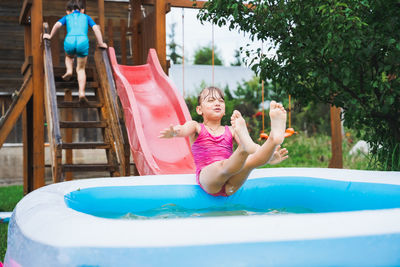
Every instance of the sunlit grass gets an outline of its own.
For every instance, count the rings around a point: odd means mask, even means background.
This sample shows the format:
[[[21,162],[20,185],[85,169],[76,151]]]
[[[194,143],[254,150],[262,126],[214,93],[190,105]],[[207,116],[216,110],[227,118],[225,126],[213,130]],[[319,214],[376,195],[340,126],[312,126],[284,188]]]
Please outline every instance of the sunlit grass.
[[[14,208],[18,202],[22,199],[23,195],[23,187],[21,186],[9,186],[5,187],[0,187],[0,211],[5,212],[9,211],[13,211]],[[0,261],[3,261],[6,252],[7,246],[7,239],[8,223],[0,223]]]

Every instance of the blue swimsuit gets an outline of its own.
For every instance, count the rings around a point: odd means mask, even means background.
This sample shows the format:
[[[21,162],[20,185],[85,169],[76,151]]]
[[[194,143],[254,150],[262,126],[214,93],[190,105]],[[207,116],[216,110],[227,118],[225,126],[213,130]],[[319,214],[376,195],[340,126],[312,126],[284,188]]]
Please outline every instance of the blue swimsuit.
[[[78,57],[85,57],[88,55],[89,47],[89,40],[87,34],[88,30],[88,26],[92,27],[96,25],[92,18],[85,14],[80,13],[77,9],[70,14],[63,17],[59,21],[62,25],[66,25],[67,29],[67,33],[66,37],[64,41],[64,49],[67,55],[72,56],[76,55]]]

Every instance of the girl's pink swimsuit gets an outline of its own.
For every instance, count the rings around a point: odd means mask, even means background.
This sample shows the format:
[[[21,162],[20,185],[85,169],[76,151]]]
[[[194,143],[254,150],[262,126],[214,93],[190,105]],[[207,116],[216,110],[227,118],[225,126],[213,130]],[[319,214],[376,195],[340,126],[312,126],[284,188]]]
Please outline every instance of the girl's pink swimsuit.
[[[199,180],[199,176],[201,171],[204,167],[209,165],[215,162],[227,159],[232,155],[233,151],[233,137],[231,132],[228,126],[225,126],[225,131],[222,135],[218,136],[214,136],[209,133],[203,124],[200,124],[201,128],[200,132],[197,138],[191,147],[194,160],[196,167],[196,181],[205,192]],[[225,184],[219,192],[211,195],[216,196],[228,196],[225,192]]]

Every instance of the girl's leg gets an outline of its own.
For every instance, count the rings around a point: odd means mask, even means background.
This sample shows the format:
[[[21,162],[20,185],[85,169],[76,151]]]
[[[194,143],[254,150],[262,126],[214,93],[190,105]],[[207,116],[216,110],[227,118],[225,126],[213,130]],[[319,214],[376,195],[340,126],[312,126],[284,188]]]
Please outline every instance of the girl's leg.
[[[78,57],[77,60],[77,65],[76,69],[78,82],[79,86],[79,100],[82,101],[87,102],[85,95],[86,75],[85,68],[87,60],[87,57]]]
[[[239,112],[232,114],[232,125],[235,129],[235,133],[238,137],[240,141],[238,148],[234,152],[228,159],[212,163],[201,170],[199,180],[204,189],[211,194],[219,192],[228,179],[233,175],[241,171],[243,167],[246,160],[250,154],[255,152],[258,147],[251,139],[248,133],[245,120],[243,119]]]
[[[62,76],[62,80],[63,79],[67,81],[70,79],[73,73],[73,69],[74,57],[72,56],[66,55],[65,57],[66,73]]]
[[[246,161],[244,165],[242,170],[228,179],[225,186],[226,194],[231,195],[237,191],[243,184],[246,180],[251,171],[256,168],[264,165],[269,162],[274,153],[279,145],[283,142],[284,138],[284,134],[286,126],[286,112],[281,104],[279,104],[272,100],[270,107],[271,128],[271,132],[269,137],[265,143],[257,149],[257,151],[249,156]]]

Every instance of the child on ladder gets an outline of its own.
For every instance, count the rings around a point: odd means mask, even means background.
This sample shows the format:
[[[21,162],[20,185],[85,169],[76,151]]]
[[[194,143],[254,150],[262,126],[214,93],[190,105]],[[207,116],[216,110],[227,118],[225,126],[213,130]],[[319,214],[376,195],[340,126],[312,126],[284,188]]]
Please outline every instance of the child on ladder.
[[[99,47],[103,48],[107,48],[107,46],[103,41],[100,27],[96,25],[92,18],[85,14],[84,13],[84,7],[79,0],[71,0],[67,3],[66,10],[67,15],[60,19],[53,27],[50,34],[44,34],[43,39],[51,39],[57,31],[60,28],[65,24],[67,28],[67,34],[64,42],[66,73],[61,77],[65,80],[69,80],[73,73],[74,56],[77,56],[77,64],[76,69],[79,88],[79,102],[86,105],[88,101],[85,95],[86,75],[85,69],[89,47],[89,40],[87,34],[88,26],[92,27]]]
[[[203,123],[199,123],[195,121],[189,121],[182,125],[171,126],[165,129],[160,132],[160,138],[189,137],[196,168],[196,181],[207,193],[216,196],[229,196],[236,192],[244,183],[252,170],[267,163],[272,164],[276,164],[288,158],[287,154],[288,152],[285,148],[281,149],[279,145],[283,142],[286,125],[286,112],[282,105],[273,101],[270,105],[271,131],[270,136],[262,146],[255,144],[249,135],[245,121],[239,111],[235,110],[231,117],[231,126],[221,126],[221,120],[225,113],[225,105],[223,92],[219,88],[213,87],[209,87],[202,90],[198,98],[198,105],[196,108],[197,113],[203,117]],[[237,149],[233,151],[233,139],[238,143]]]

